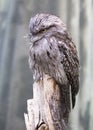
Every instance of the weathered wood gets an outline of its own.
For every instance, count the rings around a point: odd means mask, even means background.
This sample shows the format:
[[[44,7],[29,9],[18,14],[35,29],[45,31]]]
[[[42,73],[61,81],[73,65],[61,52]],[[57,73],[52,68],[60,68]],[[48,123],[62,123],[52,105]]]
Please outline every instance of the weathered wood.
[[[54,80],[50,77],[46,75],[43,80],[39,81],[34,83],[33,88],[33,99],[28,100],[27,103],[28,114],[24,114],[26,126],[27,130],[58,130],[66,130],[67,128],[67,123],[66,121],[68,117],[63,118],[62,109],[61,98],[62,98],[60,94],[60,90],[58,86]]]

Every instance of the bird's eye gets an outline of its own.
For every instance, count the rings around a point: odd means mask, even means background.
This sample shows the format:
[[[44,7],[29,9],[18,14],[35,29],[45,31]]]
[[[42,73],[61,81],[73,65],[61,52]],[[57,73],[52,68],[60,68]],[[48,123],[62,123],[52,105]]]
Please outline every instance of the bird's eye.
[[[42,29],[41,32],[45,32],[46,30],[47,29]]]

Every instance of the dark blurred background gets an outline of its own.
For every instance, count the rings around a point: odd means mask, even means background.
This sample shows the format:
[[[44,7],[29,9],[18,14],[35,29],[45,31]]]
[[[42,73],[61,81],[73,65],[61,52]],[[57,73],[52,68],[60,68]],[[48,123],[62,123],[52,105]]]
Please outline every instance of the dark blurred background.
[[[29,45],[24,37],[29,31],[28,26],[30,18],[36,14],[41,12],[54,14],[61,17],[61,18],[67,25],[67,27],[73,38],[75,42],[78,49],[80,60],[80,91],[77,97],[77,102],[74,110],[72,110],[70,118],[70,125],[69,123],[70,130],[93,130],[93,74],[93,50],[92,52],[93,46],[92,42],[93,40],[92,36],[93,32],[93,18],[92,20],[93,12],[93,0],[0,0],[0,130],[26,130],[23,116],[26,111],[26,103],[27,99],[32,98],[32,82],[33,84],[32,74],[29,68],[28,61],[29,49]]]

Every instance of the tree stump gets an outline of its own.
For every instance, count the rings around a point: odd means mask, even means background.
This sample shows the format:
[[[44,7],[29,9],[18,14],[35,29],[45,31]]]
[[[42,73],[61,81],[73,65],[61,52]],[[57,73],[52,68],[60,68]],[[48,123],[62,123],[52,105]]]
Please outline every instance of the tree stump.
[[[68,116],[67,115],[64,119],[62,112],[62,107],[61,100],[62,96],[60,95],[60,91],[59,87],[56,83],[54,79],[47,75],[45,75],[43,79],[39,81],[34,83],[33,88],[33,99],[29,99],[27,102],[27,108],[28,114],[24,114],[26,127],[27,130],[67,130],[67,124],[66,120],[68,120]]]

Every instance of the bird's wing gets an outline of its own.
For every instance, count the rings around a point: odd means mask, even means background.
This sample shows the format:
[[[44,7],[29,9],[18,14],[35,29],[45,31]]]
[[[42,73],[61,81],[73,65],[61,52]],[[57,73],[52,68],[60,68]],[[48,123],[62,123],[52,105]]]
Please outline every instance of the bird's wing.
[[[75,97],[78,92],[79,88],[79,61],[78,59],[76,47],[73,42],[71,38],[70,38],[68,33],[66,32],[64,32],[64,35],[63,35],[59,33],[58,40],[58,47],[61,55],[62,52],[64,55],[64,59],[62,56],[62,60],[63,59],[61,63],[62,63],[67,76],[67,78],[71,87],[72,99],[72,106],[74,109],[75,101]]]

